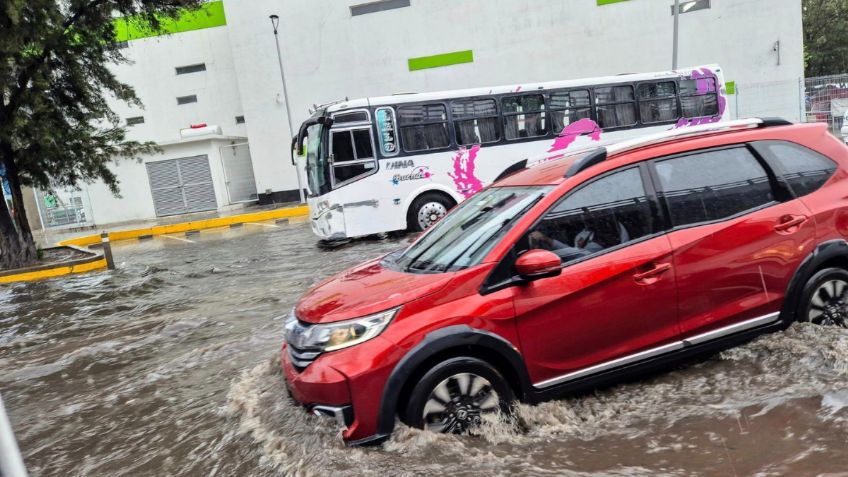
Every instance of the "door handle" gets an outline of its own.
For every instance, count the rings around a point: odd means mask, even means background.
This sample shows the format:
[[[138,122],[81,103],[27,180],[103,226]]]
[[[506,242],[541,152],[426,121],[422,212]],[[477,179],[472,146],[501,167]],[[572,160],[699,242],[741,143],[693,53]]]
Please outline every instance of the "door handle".
[[[793,228],[798,226],[802,224],[807,221],[807,216],[785,215],[780,218],[780,222],[773,228],[778,232],[786,232]]]
[[[669,263],[655,263],[652,268],[644,272],[637,273],[633,275],[634,279],[638,282],[642,282],[648,284],[655,282],[657,280],[651,280],[649,283],[648,280],[655,278],[664,273],[670,270],[673,266]]]

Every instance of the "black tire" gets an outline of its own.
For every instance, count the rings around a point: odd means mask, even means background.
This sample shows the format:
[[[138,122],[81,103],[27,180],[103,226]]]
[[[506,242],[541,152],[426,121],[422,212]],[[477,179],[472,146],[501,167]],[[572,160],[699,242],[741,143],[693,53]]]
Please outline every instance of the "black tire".
[[[455,204],[453,200],[445,194],[437,192],[426,192],[413,201],[408,212],[407,219],[408,229],[413,232],[421,232],[430,226],[447,213]],[[429,219],[426,224],[422,224],[420,217],[423,213]]]
[[[515,399],[513,391],[501,373],[487,362],[471,357],[455,357],[442,362],[432,368],[425,373],[411,391],[403,414],[405,423],[414,427],[445,433],[462,433],[479,423],[481,414],[499,411],[509,414]],[[441,394],[443,404],[439,402]],[[439,405],[445,410],[438,410]]]
[[[836,325],[848,328],[848,271],[840,268],[829,268],[818,271],[810,278],[805,285],[796,315],[798,321],[826,325]]]

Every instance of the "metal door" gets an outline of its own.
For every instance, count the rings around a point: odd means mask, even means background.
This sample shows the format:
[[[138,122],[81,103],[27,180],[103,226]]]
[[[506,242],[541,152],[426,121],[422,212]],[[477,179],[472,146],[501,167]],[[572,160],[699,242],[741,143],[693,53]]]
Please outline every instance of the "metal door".
[[[228,195],[230,203],[236,203],[253,201],[257,200],[257,192],[250,152],[249,145],[245,143],[241,144],[230,145],[221,147],[220,151],[226,180]]]
[[[162,216],[212,210],[217,209],[217,202],[209,162],[206,155],[192,157],[146,163],[156,214]]]

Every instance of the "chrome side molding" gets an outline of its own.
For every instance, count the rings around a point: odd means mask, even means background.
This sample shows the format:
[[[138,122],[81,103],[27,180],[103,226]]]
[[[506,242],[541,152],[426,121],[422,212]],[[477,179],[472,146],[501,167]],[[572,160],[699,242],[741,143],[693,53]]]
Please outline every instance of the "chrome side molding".
[[[729,335],[771,323],[777,321],[779,317],[780,312],[777,312],[748,320],[694,336],[689,338],[681,340],[686,346],[690,346],[703,343]]]
[[[533,384],[533,388],[542,389],[613,369],[697,345],[750,329],[776,322],[779,318],[780,313],[776,312],[766,315],[727,326],[678,341],[622,357],[575,371],[537,383]]]

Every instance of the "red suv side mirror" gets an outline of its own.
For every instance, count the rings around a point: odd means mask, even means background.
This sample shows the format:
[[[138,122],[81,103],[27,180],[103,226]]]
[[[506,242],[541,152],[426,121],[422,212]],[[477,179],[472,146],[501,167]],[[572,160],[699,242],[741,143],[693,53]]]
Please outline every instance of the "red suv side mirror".
[[[520,256],[515,262],[515,266],[518,273],[524,280],[530,281],[544,278],[557,276],[561,274],[561,260],[559,256],[552,252],[541,249],[534,249],[528,251]]]

